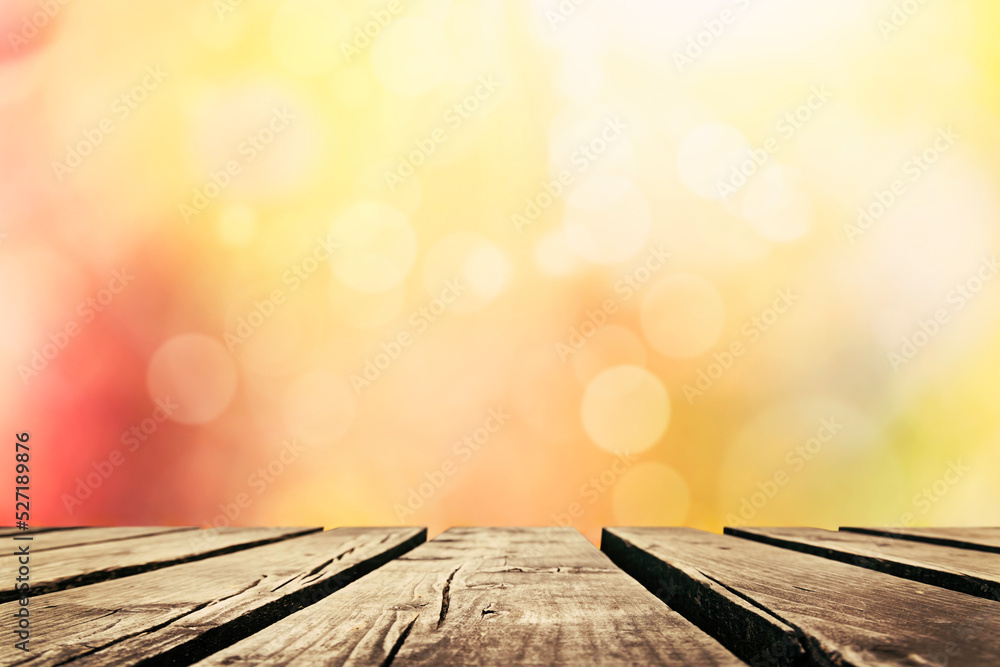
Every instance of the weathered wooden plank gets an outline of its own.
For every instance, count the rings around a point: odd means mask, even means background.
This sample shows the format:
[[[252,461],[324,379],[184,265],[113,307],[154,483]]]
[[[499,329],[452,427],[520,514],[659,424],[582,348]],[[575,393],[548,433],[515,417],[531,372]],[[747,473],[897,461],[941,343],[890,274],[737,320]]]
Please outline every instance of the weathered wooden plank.
[[[812,528],[726,528],[725,533],[848,563],[901,577],[993,600],[1000,601],[1000,559],[980,552],[859,533],[831,531]]]
[[[424,541],[427,531],[415,528],[344,528],[292,538],[280,542],[106,582],[45,595],[31,602],[32,634],[36,639],[28,658],[10,642],[0,643],[0,664],[51,665],[71,661],[71,665],[159,665],[188,664],[275,623],[284,616],[318,600]],[[11,618],[17,602],[0,604],[0,617]]]
[[[46,527],[32,528],[26,531],[23,531],[14,527],[0,527],[0,537],[7,537],[17,535],[33,534],[56,531],[79,530],[77,527]]]
[[[1000,664],[1000,604],[831,560],[729,536],[681,528],[605,528],[601,546],[611,559],[752,665],[773,656],[782,664],[859,665],[975,665]]]
[[[574,530],[566,528],[454,528],[332,596],[206,659],[198,665],[257,664],[328,665],[332,664],[385,665],[395,662],[411,665],[622,664],[730,665],[743,664],[716,642],[645,591]]]
[[[959,528],[955,527],[933,528],[885,528],[841,527],[839,531],[846,531],[893,537],[941,545],[996,553],[1000,553],[1000,527],[981,527]]]
[[[321,528],[224,528],[209,530],[181,531],[149,536],[125,539],[116,542],[87,544],[59,549],[56,553],[42,552],[31,559],[31,596],[137,574],[143,572],[260,545],[319,530]],[[19,595],[14,588],[0,590],[0,603],[16,599]],[[16,556],[4,555],[4,567],[12,567]]]
[[[122,540],[183,531],[193,531],[198,529],[194,527],[98,527],[96,528],[83,528],[36,533],[27,533],[33,537],[31,541],[31,553],[80,545],[112,542]]]

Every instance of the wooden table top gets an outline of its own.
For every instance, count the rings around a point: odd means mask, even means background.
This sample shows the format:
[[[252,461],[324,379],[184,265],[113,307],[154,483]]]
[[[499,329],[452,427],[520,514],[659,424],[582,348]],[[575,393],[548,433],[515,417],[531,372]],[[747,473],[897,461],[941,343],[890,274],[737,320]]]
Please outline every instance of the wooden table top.
[[[0,646],[1,665],[592,665],[1000,665],[1000,528],[844,528],[834,531],[806,528],[730,528],[722,535],[685,528],[645,527],[604,529],[600,551],[572,528],[452,528],[427,542],[425,529],[412,527],[258,528],[115,527],[20,530],[0,528],[0,539],[10,545],[2,559],[9,583],[18,575],[16,549],[26,545],[30,552],[30,591],[0,590],[0,614],[7,639]],[[17,615],[30,611],[29,651],[15,647]]]

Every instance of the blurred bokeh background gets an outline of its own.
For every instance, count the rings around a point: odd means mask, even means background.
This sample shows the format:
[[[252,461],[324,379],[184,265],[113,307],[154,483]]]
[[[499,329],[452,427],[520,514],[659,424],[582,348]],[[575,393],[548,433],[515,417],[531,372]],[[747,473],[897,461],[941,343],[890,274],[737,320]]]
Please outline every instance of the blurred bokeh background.
[[[715,530],[734,524],[996,524],[1000,519],[1000,280],[996,280],[1000,202],[1000,7],[992,0],[927,1],[407,0],[174,0],[5,0],[0,9],[0,414],[8,434],[31,432],[33,524],[428,525],[432,535],[451,525],[573,525],[595,540],[603,524],[680,524]],[[12,473],[0,475],[0,492],[12,494]]]

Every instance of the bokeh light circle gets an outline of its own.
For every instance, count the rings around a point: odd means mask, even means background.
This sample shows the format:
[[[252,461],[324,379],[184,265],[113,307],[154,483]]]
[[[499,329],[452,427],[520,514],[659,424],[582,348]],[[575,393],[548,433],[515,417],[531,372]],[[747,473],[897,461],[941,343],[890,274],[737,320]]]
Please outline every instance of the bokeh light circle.
[[[628,365],[619,365],[604,371],[592,379],[586,387],[581,405],[582,422],[586,433],[598,447],[613,453],[637,453],[647,450],[658,442],[666,430],[670,415],[670,401],[665,388],[658,378],[644,368]]]
[[[448,76],[451,54],[448,42],[440,26],[427,19],[412,17],[402,17],[394,20],[377,37],[372,47],[372,66],[376,75],[385,88],[403,97],[415,97],[428,92],[440,84]]]
[[[430,298],[437,298],[446,291],[450,299],[452,290],[448,285],[456,285],[460,293],[448,307],[454,312],[469,313],[481,310],[504,291],[511,279],[512,271],[510,260],[501,248],[484,236],[468,232],[458,232],[444,237],[432,246],[426,256],[423,271],[424,285]]]
[[[238,382],[236,366],[223,344],[214,338],[201,334],[182,334],[169,339],[156,350],[150,360],[147,373],[147,386],[151,399],[179,404],[178,408],[169,415],[171,419],[184,424],[204,424],[216,418],[230,405],[235,395]]]
[[[352,25],[351,19],[345,10],[336,3],[330,3],[319,0],[286,0],[275,13],[271,23],[270,35],[272,51],[279,62],[291,73],[303,76],[314,76],[331,72],[343,59],[340,47],[341,42],[349,41]]]

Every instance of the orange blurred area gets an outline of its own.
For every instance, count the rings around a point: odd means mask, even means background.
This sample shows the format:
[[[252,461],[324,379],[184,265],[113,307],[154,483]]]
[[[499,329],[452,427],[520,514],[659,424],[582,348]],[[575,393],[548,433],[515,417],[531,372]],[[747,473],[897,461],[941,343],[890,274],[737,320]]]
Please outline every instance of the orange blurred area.
[[[0,358],[0,413],[10,433],[30,432],[34,524],[427,525],[432,535],[452,525],[573,525],[594,541],[604,525],[870,525],[985,524],[1000,521],[1000,284],[998,267],[1000,64],[995,3],[841,2],[820,8],[786,0],[669,1],[429,0],[360,2],[191,0],[155,5],[117,0],[16,0],[0,6]],[[14,490],[12,475],[0,475],[0,493]]]

